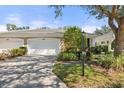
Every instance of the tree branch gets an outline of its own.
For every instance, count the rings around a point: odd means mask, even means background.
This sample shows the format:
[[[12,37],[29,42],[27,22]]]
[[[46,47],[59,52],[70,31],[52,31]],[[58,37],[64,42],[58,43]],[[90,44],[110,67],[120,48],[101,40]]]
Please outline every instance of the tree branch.
[[[108,20],[109,24],[109,25],[114,33],[117,33],[118,29],[116,25],[114,23],[114,18],[118,24],[119,26],[119,19],[117,13],[118,6],[116,5],[114,5],[112,6],[111,15]]]
[[[115,25],[113,19],[113,17],[109,17],[108,19],[108,23],[114,33],[117,33],[118,29]]]
[[[108,23],[114,33],[117,33],[118,29],[114,23],[114,19],[118,22],[117,10],[118,6],[114,6],[116,5],[112,6],[111,10],[112,8],[111,12],[109,9],[105,9],[103,6],[99,5],[98,5],[96,6],[95,6],[98,10],[106,16],[108,17]]]
[[[98,9],[100,12],[108,17],[112,16],[111,15],[110,11],[104,8],[103,6],[99,5],[95,5],[96,9]]]
[[[112,13],[111,13],[113,18],[116,17],[117,14],[116,5],[113,5],[112,9]]]

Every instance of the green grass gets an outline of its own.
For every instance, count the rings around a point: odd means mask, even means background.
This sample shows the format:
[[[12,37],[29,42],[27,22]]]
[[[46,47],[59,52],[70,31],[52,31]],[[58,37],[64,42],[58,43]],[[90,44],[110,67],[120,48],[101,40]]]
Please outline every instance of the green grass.
[[[53,72],[57,74],[58,76],[59,74],[61,78],[62,77],[63,79],[63,77],[68,75],[69,74],[73,74],[80,75],[81,77],[82,72],[82,68],[81,64],[64,64],[58,63],[54,65],[54,67]],[[85,72],[86,76],[89,76],[94,74],[94,69],[90,67],[86,66],[85,67]]]
[[[124,87],[124,75],[122,74],[118,75],[118,77],[114,79],[113,78],[112,76],[104,72],[95,71],[93,67],[92,66],[90,67],[86,65],[85,66],[85,77],[80,76],[82,75],[82,68],[81,64],[67,64],[57,63],[54,65],[53,72],[64,82],[65,82],[68,87],[95,87],[93,88],[98,87]]]

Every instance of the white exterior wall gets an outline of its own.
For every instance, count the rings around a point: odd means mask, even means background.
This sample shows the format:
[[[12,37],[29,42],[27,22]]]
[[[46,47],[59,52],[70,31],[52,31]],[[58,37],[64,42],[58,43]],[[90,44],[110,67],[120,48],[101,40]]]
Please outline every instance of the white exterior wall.
[[[112,42],[115,38],[113,32],[109,32],[109,33],[99,36],[98,36],[94,38],[93,39],[93,43],[92,43],[94,47],[96,42],[97,44],[98,45],[108,45],[109,47],[110,52],[111,50],[111,44]],[[101,44],[101,42],[106,42],[103,44]],[[108,40],[109,43],[107,43]]]

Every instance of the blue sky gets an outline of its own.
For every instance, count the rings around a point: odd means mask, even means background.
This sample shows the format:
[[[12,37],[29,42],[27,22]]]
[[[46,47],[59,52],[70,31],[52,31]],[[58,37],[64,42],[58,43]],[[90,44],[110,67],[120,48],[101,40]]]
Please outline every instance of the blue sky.
[[[54,8],[50,8],[47,6],[43,5],[39,6],[38,5],[26,6],[22,5],[20,6],[16,6],[12,5],[10,6],[0,6],[0,31],[5,31],[6,29],[6,24],[9,23],[16,24],[18,26],[29,26],[33,29],[35,28],[39,28],[45,26],[47,26],[53,28],[61,27],[66,26],[75,26],[75,25],[80,27],[87,32],[93,33],[92,32],[97,28],[99,28],[104,25],[107,25],[107,21],[105,20],[97,20],[94,16],[90,16],[86,9],[82,9],[78,6],[68,6],[63,9],[63,16],[56,19],[55,18]]]

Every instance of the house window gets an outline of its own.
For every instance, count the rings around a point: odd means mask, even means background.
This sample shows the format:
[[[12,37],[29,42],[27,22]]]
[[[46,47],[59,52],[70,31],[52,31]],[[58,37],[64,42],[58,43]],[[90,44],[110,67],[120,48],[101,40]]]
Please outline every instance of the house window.
[[[109,44],[109,41],[107,41],[107,44]]]
[[[105,44],[105,41],[102,41],[101,44]]]
[[[95,46],[97,46],[97,42],[95,42]]]
[[[87,46],[90,47],[90,38],[88,38],[87,41]]]

